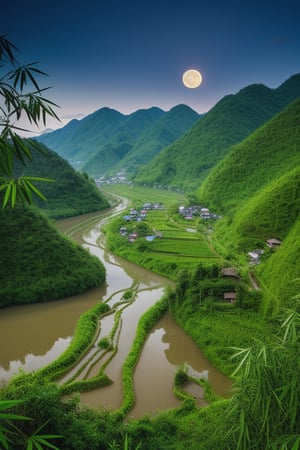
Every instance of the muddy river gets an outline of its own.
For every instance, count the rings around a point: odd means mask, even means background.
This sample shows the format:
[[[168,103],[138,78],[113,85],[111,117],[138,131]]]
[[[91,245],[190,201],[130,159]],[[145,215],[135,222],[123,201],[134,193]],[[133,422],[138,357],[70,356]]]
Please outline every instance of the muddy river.
[[[171,285],[170,281],[114,255],[106,250],[101,232],[102,225],[113,215],[117,214],[126,207],[126,201],[121,201],[118,205],[108,211],[58,221],[57,226],[61,231],[69,235],[95,255],[104,263],[106,270],[106,284],[102,287],[93,289],[86,293],[49,303],[19,306],[3,309],[0,313],[0,385],[4,385],[12,376],[20,371],[29,372],[44,366],[57,358],[69,345],[77,321],[81,314],[100,301],[106,301],[112,306],[119,301],[125,291],[129,289],[133,291],[135,300],[122,309],[120,328],[118,332],[118,352],[106,367],[105,372],[113,381],[112,385],[81,394],[81,401],[95,408],[118,408],[122,402],[121,369],[135,335],[135,330],[140,317],[147,309],[161,298],[167,285]],[[179,406],[180,402],[172,393],[175,372],[179,366],[185,365],[191,375],[208,379],[217,395],[228,396],[231,382],[210,364],[193,342],[174,321],[168,313],[156,323],[148,337],[134,375],[136,403],[130,414],[131,417],[140,417],[145,414],[153,415],[156,411]],[[85,378],[95,375],[103,361],[98,358],[96,350],[92,349],[86,357],[90,362],[83,372],[77,367],[65,377],[66,380],[78,371],[78,378]],[[101,320],[101,330],[98,340],[108,335],[113,325],[113,316],[110,315]],[[199,404],[203,403],[203,391],[196,385],[190,384],[186,389],[198,399]]]

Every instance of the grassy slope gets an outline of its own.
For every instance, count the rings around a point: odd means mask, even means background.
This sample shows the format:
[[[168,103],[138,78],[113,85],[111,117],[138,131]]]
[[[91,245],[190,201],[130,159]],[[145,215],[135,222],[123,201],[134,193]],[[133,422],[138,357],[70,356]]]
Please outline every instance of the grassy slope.
[[[232,215],[232,211],[236,212],[245,201],[255,195],[258,191],[300,164],[300,155],[299,151],[300,137],[299,123],[300,119],[300,98],[256,131],[248,138],[231,149],[230,153],[218,164],[200,188],[198,194],[201,201],[223,213]]]
[[[230,153],[214,170],[203,185],[199,192],[201,201],[206,202],[215,209],[224,213],[225,218],[216,225],[215,236],[226,248],[247,255],[247,251],[257,248],[264,248],[266,239],[275,237],[285,242],[279,253],[281,257],[265,257],[261,264],[260,272],[264,274],[263,281],[268,292],[274,293],[276,301],[274,307],[279,304],[288,304],[292,296],[297,293],[298,286],[293,282],[294,277],[300,277],[300,260],[297,250],[300,244],[299,238],[293,231],[297,225],[300,208],[299,201],[300,195],[300,155],[299,151],[300,139],[300,98],[263,126],[247,139],[233,148]],[[266,301],[269,305],[270,295],[265,295]],[[266,270],[262,269],[266,263]],[[289,237],[292,232],[293,238]]]
[[[91,255],[81,247],[63,236],[51,225],[44,215],[33,209],[18,207],[13,209],[9,208],[0,211],[0,253],[5,264],[0,265],[0,306],[6,306],[16,304],[40,302],[54,300],[83,292],[90,288],[101,285],[105,280],[105,270],[103,264],[95,257]]]
[[[281,246],[275,250],[265,263],[260,266],[258,272],[263,285],[267,291],[265,298],[265,307],[266,311],[275,310],[282,306],[295,307],[296,303],[295,296],[299,294],[300,280],[300,215]]]

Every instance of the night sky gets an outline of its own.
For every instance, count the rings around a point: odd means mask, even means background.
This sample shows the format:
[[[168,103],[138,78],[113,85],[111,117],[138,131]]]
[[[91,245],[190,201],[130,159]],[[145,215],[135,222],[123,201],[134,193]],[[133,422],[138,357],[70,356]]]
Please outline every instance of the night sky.
[[[293,74],[300,72],[300,4],[299,0],[265,1],[207,1],[149,0],[131,1],[107,0],[63,1],[17,0],[13,2],[7,2],[1,12],[2,33],[20,49],[19,60],[24,63],[39,61],[38,67],[50,75],[42,80],[42,86],[53,86],[46,96],[60,106],[58,113],[63,123],[74,117],[79,118],[105,106],[111,107],[125,114],[155,105],[166,111],[180,103],[188,105],[199,113],[206,112],[227,94],[233,94],[251,83],[262,83],[271,88],[276,88]],[[181,78],[184,71],[189,68],[199,69],[204,81],[198,89],[189,89],[183,86]],[[50,123],[51,128],[62,125]]]

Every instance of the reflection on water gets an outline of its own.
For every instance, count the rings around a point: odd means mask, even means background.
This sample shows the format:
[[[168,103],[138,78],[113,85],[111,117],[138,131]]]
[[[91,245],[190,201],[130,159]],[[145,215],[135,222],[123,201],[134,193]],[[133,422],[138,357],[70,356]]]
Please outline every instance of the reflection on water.
[[[107,219],[109,213],[107,211],[59,221],[57,225],[61,231],[66,232],[92,253],[101,259],[105,266],[107,275],[105,285],[82,294],[53,302],[11,307],[0,311],[0,385],[6,382],[21,369],[28,373],[44,366],[55,360],[69,345],[76,324],[81,315],[100,301],[115,301],[120,296],[119,292],[137,286],[137,301],[123,311],[117,355],[107,367],[106,372],[114,383],[110,386],[81,394],[82,401],[95,407],[118,408],[122,402],[121,372],[123,363],[131,347],[138,321],[141,315],[163,295],[163,286],[172,285],[170,281],[150,272],[106,251],[101,238],[101,226]],[[147,339],[134,376],[136,403],[130,416],[138,417],[144,414],[152,414],[159,410],[175,407],[181,403],[173,396],[173,387],[175,372],[180,365],[187,365],[190,374],[209,379],[216,393],[226,396],[230,386],[230,381],[212,367],[192,341],[170,317],[167,313],[155,326]],[[200,387],[188,386],[196,397],[204,397]],[[103,332],[109,329],[109,319],[105,318]],[[99,368],[96,363],[91,371],[92,377]]]
[[[0,385],[17,373],[22,369],[23,371],[28,372],[35,370],[48,364],[48,360],[54,360],[67,348],[71,341],[71,336],[65,339],[60,338],[56,341],[51,349],[44,354],[39,356],[31,353],[26,355],[20,360],[11,360],[8,367],[0,367]]]
[[[176,323],[169,314],[165,314],[156,324],[153,328],[147,340],[135,372],[134,379],[136,398],[136,404],[130,414],[133,417],[139,417],[145,414],[152,414],[159,410],[179,406],[180,402],[174,397],[172,389],[173,389],[175,373],[179,367],[185,365],[188,369],[188,374],[195,377],[207,379],[212,384],[213,388],[216,393],[225,397],[229,396],[229,392],[231,385],[230,380],[216,370],[204,356],[195,344]],[[203,391],[201,387],[195,384],[187,387],[187,390],[196,397],[203,399]]]

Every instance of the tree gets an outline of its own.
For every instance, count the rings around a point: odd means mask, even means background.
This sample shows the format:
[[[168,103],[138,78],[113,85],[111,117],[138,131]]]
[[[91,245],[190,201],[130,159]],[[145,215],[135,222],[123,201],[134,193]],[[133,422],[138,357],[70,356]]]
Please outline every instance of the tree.
[[[59,119],[54,110],[58,105],[43,97],[43,93],[50,87],[41,88],[37,80],[38,76],[43,76],[47,74],[36,67],[36,62],[23,65],[19,63],[15,55],[19,50],[3,34],[0,38],[0,191],[4,192],[2,207],[5,208],[9,201],[13,207],[17,201],[32,204],[32,193],[44,199],[43,194],[36,188],[32,182],[37,181],[51,181],[44,178],[25,176],[15,177],[13,169],[16,159],[23,164],[32,159],[32,150],[42,151],[33,140],[23,139],[19,134],[29,130],[20,126],[21,120],[26,120],[31,125],[39,126],[42,122],[45,126],[48,116]]]

